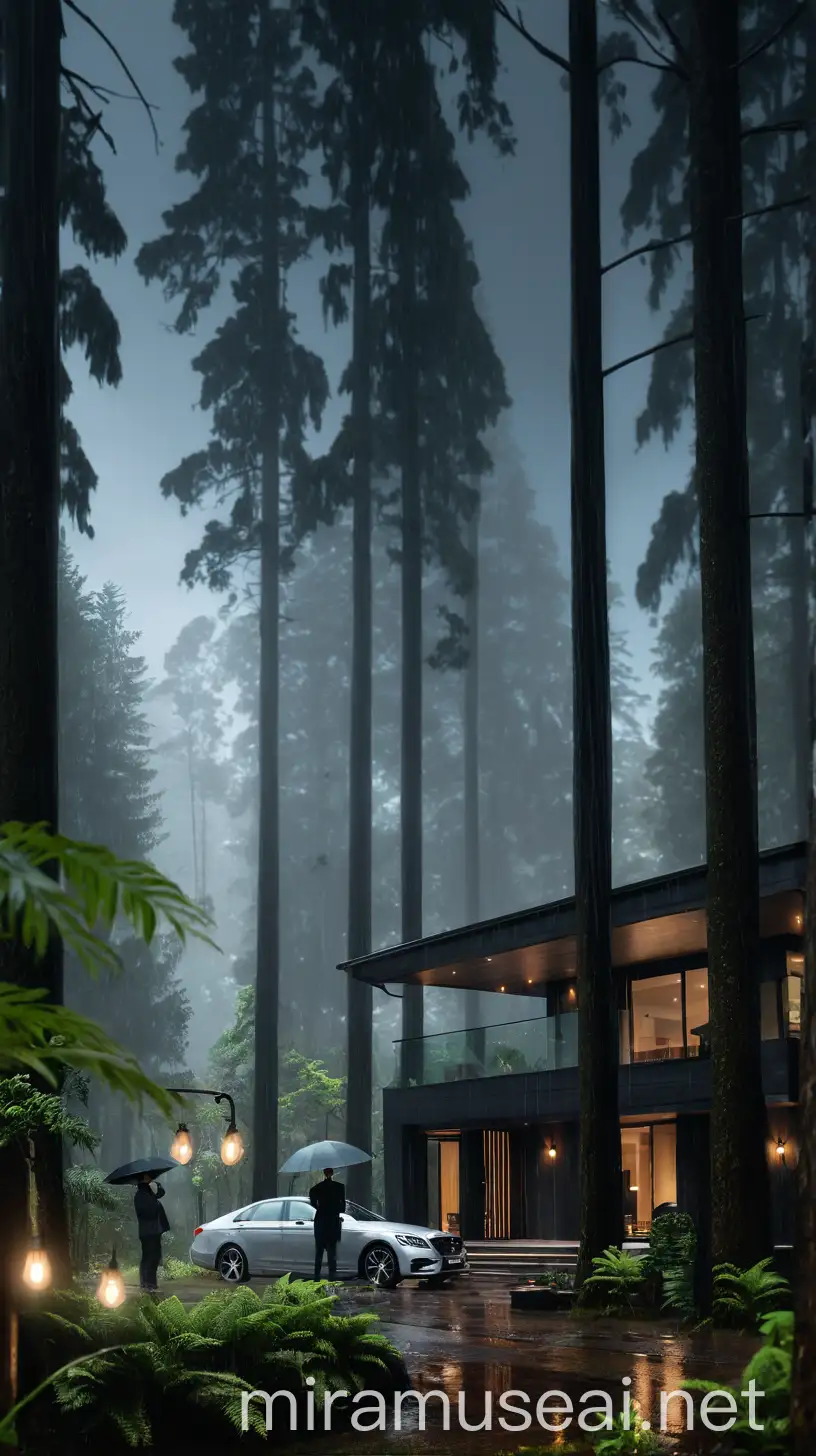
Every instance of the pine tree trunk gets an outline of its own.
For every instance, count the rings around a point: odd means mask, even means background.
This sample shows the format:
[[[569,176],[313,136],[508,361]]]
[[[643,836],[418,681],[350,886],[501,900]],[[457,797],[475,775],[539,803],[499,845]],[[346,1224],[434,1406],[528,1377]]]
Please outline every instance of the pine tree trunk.
[[[368,955],[371,950],[372,896],[372,670],[373,646],[372,543],[371,290],[370,179],[371,158],[362,123],[362,106],[357,113],[352,150],[351,198],[354,260],[352,421],[354,444],[354,495],[352,579],[353,623],[351,686],[348,942],[348,958]],[[372,1137],[372,988],[349,976],[347,980],[347,1097],[346,1138],[353,1145],[370,1152]],[[350,1196],[367,1208],[371,1198],[371,1164],[348,1169],[347,1182]],[[360,96],[365,95],[368,63],[364,35],[359,54]]]
[[[738,0],[693,0],[691,13],[690,146],[694,276],[695,385],[697,434],[696,475],[700,506],[700,558],[703,632],[709,985],[712,1056],[712,1260],[748,1267],[771,1252],[770,1192],[766,1148],[767,1118],[762,1088],[759,993],[759,902],[755,700],[754,696],[742,262]]]
[[[401,704],[401,902],[403,943],[421,938],[423,925],[422,702],[422,519],[417,321],[416,272],[416,199],[410,195],[402,222],[403,233],[399,259],[403,369],[401,406],[402,412],[401,483],[402,493],[401,609],[402,625]],[[403,1082],[422,1081],[423,987],[406,985],[402,993]]]
[[[465,919],[468,924],[479,922],[481,911],[479,728],[479,502],[468,526],[468,550],[473,562],[473,579],[466,603],[467,648],[468,656],[465,668],[463,737],[464,743],[464,858],[465,880]],[[479,1062],[484,1063],[484,1037],[481,998],[479,990],[467,990],[465,994],[465,1025],[473,1033],[468,1039],[468,1050]]]
[[[570,0],[570,34],[572,331],[571,400],[572,600],[574,739],[574,835],[579,1036],[581,1231],[577,1278],[581,1283],[591,1271],[591,1260],[608,1246],[621,1244],[623,1228],[621,1153],[618,1101],[618,1041],[617,1004],[611,952],[611,855],[612,763],[609,632],[608,628],[602,322],[596,0]]]
[[[279,906],[280,894],[279,841],[279,710],[280,520],[281,350],[279,178],[275,107],[275,13],[270,0],[263,16],[259,53],[264,75],[263,131],[262,268],[263,379],[264,383],[262,459],[260,654],[259,753],[259,822],[253,1145],[253,1200],[273,1196],[278,1186],[278,1047],[280,952]]]
[[[58,824],[58,685],[59,379],[58,298],[59,256],[60,51],[61,21],[59,0],[44,0],[34,7],[25,0],[10,0],[7,6],[5,44],[8,189],[3,212],[3,283],[0,310],[0,787],[0,823],[13,819]],[[11,1383],[9,1339],[14,1278],[26,1233],[27,1207],[18,1150],[6,1149],[2,1156],[3,1213],[9,1227],[0,1258],[0,1304],[4,1397]],[[70,1275],[69,1234],[62,1194],[62,1148],[59,1139],[38,1139],[37,1172],[43,1196],[42,1223],[58,1282],[65,1285]],[[0,980],[46,987],[51,1001],[63,1001],[62,947],[53,939],[40,963],[13,943],[0,941]]]
[[[792,1429],[795,1456],[810,1456],[816,1446],[816,780],[816,655],[812,621],[808,659],[810,666],[810,689],[809,714],[811,779],[809,802],[809,848],[805,916],[805,981],[803,1001],[803,1023],[800,1050],[800,1152],[798,1170],[796,1326],[792,1398]],[[808,551],[808,582],[812,590],[814,579],[813,505],[816,480],[816,0],[807,0],[806,25],[806,99],[809,106],[806,173],[810,200],[805,219],[806,255],[806,301],[802,377],[802,405],[804,452],[804,490]]]

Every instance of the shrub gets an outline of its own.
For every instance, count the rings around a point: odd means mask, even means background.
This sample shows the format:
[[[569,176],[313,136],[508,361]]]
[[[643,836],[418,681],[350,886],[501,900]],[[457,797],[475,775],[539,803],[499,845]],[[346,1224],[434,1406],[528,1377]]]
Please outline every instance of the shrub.
[[[538,1276],[534,1282],[536,1286],[549,1288],[554,1290],[568,1292],[574,1290],[574,1276],[571,1271],[564,1269],[555,1269],[543,1275]]]
[[[787,1280],[772,1269],[772,1260],[768,1257],[744,1272],[729,1264],[716,1265],[713,1271],[713,1315],[716,1323],[743,1329],[757,1329],[765,1316],[788,1305],[790,1301],[790,1286]]]
[[[635,1297],[641,1290],[645,1273],[643,1260],[623,1250],[611,1246],[601,1255],[593,1258],[593,1274],[584,1281],[583,1289],[597,1290],[608,1296],[607,1311],[611,1313],[627,1312],[633,1310]]]
[[[759,1327],[765,1341],[743,1371],[739,1388],[728,1391],[737,1403],[738,1413],[737,1421],[730,1434],[732,1456],[790,1456],[790,1407],[794,1338],[794,1316],[791,1310],[777,1310],[766,1315]],[[749,1417],[749,1408],[741,1393],[753,1379],[757,1392],[762,1392],[762,1403],[757,1411],[759,1430],[751,1428]],[[709,1382],[688,1381],[685,1388],[702,1393],[723,1388]]]
[[[49,1336],[51,1368],[81,1354],[121,1344],[128,1348],[96,1356],[58,1376],[53,1389],[62,1444],[87,1444],[114,1452],[145,1444],[155,1451],[179,1449],[176,1431],[183,1424],[187,1449],[225,1442],[231,1428],[240,1430],[243,1394],[255,1389],[292,1392],[300,1412],[309,1375],[314,1379],[315,1409],[319,1413],[326,1392],[375,1388],[390,1390],[406,1385],[402,1360],[390,1342],[372,1330],[376,1315],[340,1316],[333,1312],[334,1299],[319,1285],[286,1278],[270,1286],[261,1298],[246,1286],[232,1292],[214,1292],[187,1309],[176,1296],[157,1301],[147,1298],[108,1312],[90,1297],[76,1294],[58,1296],[51,1309],[38,1319],[34,1337]],[[289,1431],[290,1404],[280,1399],[274,1409],[283,1436]],[[250,1412],[257,1432],[263,1431],[263,1408],[258,1402]]]
[[[654,1220],[649,1239],[649,1250],[643,1260],[644,1275],[651,1285],[650,1293],[652,1302],[677,1313],[685,1320],[691,1320],[695,1314],[694,1289],[694,1270],[697,1247],[697,1234],[690,1215],[680,1212],[670,1212],[659,1216]]]

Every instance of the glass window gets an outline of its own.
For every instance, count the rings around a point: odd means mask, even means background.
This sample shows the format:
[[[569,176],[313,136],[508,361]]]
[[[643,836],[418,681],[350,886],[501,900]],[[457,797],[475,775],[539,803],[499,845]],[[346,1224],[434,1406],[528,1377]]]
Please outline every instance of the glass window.
[[[786,1036],[799,1036],[801,1029],[801,1008],[804,968],[804,956],[797,953],[787,953],[787,973],[783,988],[783,1007]]]
[[[254,1221],[282,1221],[284,1217],[284,1199],[263,1202],[255,1206],[248,1216]]]
[[[286,1221],[313,1221],[315,1216],[315,1210],[309,1202],[305,1200],[291,1200],[288,1204],[286,1215]]]
[[[633,1035],[633,1062],[684,1057],[682,1001],[682,977],[678,974],[632,981]]]
[[[776,981],[760,983],[761,1030],[762,1041],[778,1039],[780,1034],[777,985]]]
[[[624,1215],[625,1227],[628,1235],[646,1233],[651,1226],[654,1210],[665,1203],[677,1203],[676,1150],[676,1122],[666,1122],[643,1126],[622,1126],[621,1133]]]
[[[627,1232],[634,1233],[647,1230],[651,1220],[652,1202],[651,1136],[649,1127],[624,1127],[621,1134],[623,1179],[624,1215]]]
[[[672,1122],[654,1124],[652,1131],[653,1143],[653,1207],[657,1208],[664,1203],[677,1203],[676,1143],[676,1124]]]
[[[709,1018],[708,969],[688,971],[685,978],[686,1002],[686,1018],[688,1049],[688,1056],[707,1056],[710,1050]]]

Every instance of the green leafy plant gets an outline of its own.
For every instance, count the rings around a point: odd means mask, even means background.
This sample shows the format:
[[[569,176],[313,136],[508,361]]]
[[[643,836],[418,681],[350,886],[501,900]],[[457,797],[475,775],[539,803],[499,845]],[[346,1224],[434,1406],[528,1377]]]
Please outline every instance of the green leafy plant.
[[[165,1259],[162,1266],[164,1278],[170,1281],[204,1277],[217,1277],[210,1271],[202,1269],[188,1261],[170,1257]]]
[[[790,1408],[794,1338],[794,1313],[790,1310],[776,1310],[766,1315],[759,1326],[764,1342],[743,1371],[738,1390],[703,1381],[686,1381],[685,1389],[702,1394],[726,1388],[736,1403],[738,1412],[736,1423],[730,1434],[730,1450],[733,1456],[790,1456]],[[749,1403],[742,1397],[742,1391],[748,1389],[752,1380],[763,1397],[756,1411],[758,1430],[751,1427]]]
[[[697,1246],[696,1230],[690,1216],[681,1212],[670,1212],[659,1216],[653,1222],[649,1240],[649,1249],[643,1260],[644,1276],[653,1284],[652,1297],[655,1304],[660,1303],[662,1308],[677,1313],[685,1322],[695,1318],[694,1274]]]
[[[716,1265],[713,1271],[713,1316],[716,1323],[743,1329],[756,1329],[769,1312],[783,1308],[790,1300],[790,1285],[786,1279],[772,1269],[772,1259],[766,1258],[747,1270],[741,1270],[730,1264]]]
[[[230,1293],[212,1292],[190,1309],[174,1297],[159,1301],[144,1300],[107,1312],[91,1298],[75,1294],[58,1296],[49,1310],[34,1319],[30,1333],[40,1352],[47,1350],[50,1358],[83,1352],[92,1357],[62,1373],[53,1385],[62,1437],[114,1449],[148,1444],[155,1450],[178,1448],[173,1431],[182,1421],[188,1445],[241,1427],[241,1395],[256,1389],[291,1392],[298,1402],[305,1396],[307,1376],[313,1376],[317,1410],[328,1391],[374,1388],[393,1389],[405,1381],[401,1359],[391,1343],[371,1328],[377,1316],[334,1314],[334,1298],[320,1285],[286,1278],[270,1286],[262,1297],[245,1287]],[[253,1429],[262,1431],[263,1406],[255,1406]],[[288,1427],[289,1405],[278,1401],[277,1410]],[[125,1347],[110,1354],[110,1345]]]
[[[643,1420],[639,1412],[632,1410],[628,1429],[624,1424],[623,1417],[619,1415],[614,1421],[612,1429],[588,1434],[583,1443],[569,1442],[557,1447],[560,1456],[583,1456],[588,1448],[598,1453],[598,1456],[656,1456],[666,1450],[665,1443],[657,1433],[643,1427]],[[552,1456],[554,1446],[541,1447],[523,1447],[518,1449],[514,1456]]]
[[[583,1288],[597,1291],[607,1296],[607,1311],[611,1313],[625,1312],[633,1310],[636,1296],[641,1292],[644,1276],[643,1260],[624,1250],[610,1247],[601,1255],[592,1259],[594,1273],[584,1281]]]
[[[33,1087],[28,1074],[18,1074],[0,1080],[0,1148],[16,1141],[23,1142],[40,1132],[47,1132],[59,1135],[76,1147],[92,1153],[101,1141],[84,1116],[69,1113],[62,1096],[52,1093],[41,1092]]]
[[[567,1269],[557,1269],[537,1277],[534,1282],[536,1286],[548,1288],[559,1291],[568,1292],[574,1290],[574,1275]]]
[[[147,862],[119,860],[107,849],[51,833],[45,825],[11,822],[0,825],[0,938],[18,940],[41,959],[52,935],[56,933],[91,973],[121,966],[111,936],[118,918],[123,917],[146,943],[150,943],[161,920],[166,921],[183,944],[190,935],[213,945],[209,937],[210,916]],[[153,1082],[132,1058],[93,1021],[65,1007],[48,1004],[46,990],[0,983],[0,1071],[30,1071],[54,1088],[57,1084],[57,1069],[69,1068],[101,1078],[110,1088],[141,1104],[147,1098],[168,1116],[179,1099]],[[53,878],[48,870],[58,870],[62,879]]]
[[[90,1269],[93,1255],[94,1235],[105,1225],[110,1233],[111,1221],[124,1212],[124,1190],[107,1185],[103,1171],[91,1164],[80,1164],[66,1168],[64,1175],[64,1185],[69,1217],[72,1263],[75,1269],[84,1271]],[[108,1257],[111,1243],[116,1242],[116,1237],[105,1239]]]

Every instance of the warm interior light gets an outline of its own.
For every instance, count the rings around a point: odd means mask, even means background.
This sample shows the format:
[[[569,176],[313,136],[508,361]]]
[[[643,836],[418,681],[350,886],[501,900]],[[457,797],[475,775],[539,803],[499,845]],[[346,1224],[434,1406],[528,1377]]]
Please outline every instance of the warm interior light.
[[[780,1158],[784,1158],[785,1154],[785,1143],[780,1137],[777,1142],[776,1150],[777,1154]]]
[[[637,1193],[639,1190],[638,1185],[630,1185],[630,1190],[629,1188],[630,1193]]]
[[[170,1156],[180,1164],[185,1165],[189,1163],[193,1155],[193,1146],[187,1126],[183,1123],[178,1126],[176,1134],[170,1148]]]
[[[570,987],[568,991],[568,995],[570,999],[574,999],[576,994],[575,987]]]
[[[116,1309],[125,1301],[125,1290],[124,1281],[119,1268],[114,1249],[112,1253],[110,1263],[102,1273],[96,1294],[97,1300],[105,1307],[109,1309]]]
[[[240,1161],[244,1153],[244,1146],[242,1137],[234,1124],[230,1124],[221,1146],[221,1160],[227,1166],[234,1166]]]
[[[501,987],[500,985],[500,991],[503,992],[504,992],[506,988],[505,987],[503,984]]]
[[[34,1237],[27,1253],[22,1276],[25,1283],[31,1290],[38,1291],[47,1289],[51,1283],[51,1267],[49,1258],[46,1252],[42,1247],[39,1237]]]
[[[528,978],[527,984],[532,986],[533,982],[532,978]]]
[[[550,1159],[555,1159],[557,1155],[557,1150],[554,1144],[551,1144],[548,1148],[548,1155]]]

